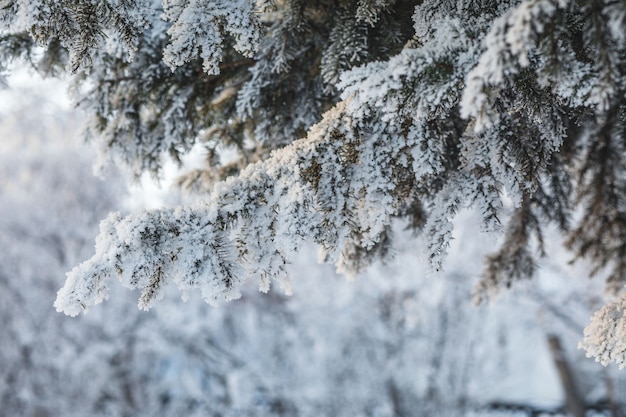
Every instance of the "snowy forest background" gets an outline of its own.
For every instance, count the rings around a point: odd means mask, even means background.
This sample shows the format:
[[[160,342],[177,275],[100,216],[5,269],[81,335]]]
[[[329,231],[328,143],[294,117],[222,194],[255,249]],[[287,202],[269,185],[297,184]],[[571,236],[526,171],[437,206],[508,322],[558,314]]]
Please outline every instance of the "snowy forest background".
[[[335,273],[332,266],[318,264],[313,246],[302,251],[290,266],[294,290],[290,298],[277,291],[260,294],[254,281],[245,285],[242,299],[214,308],[194,297],[184,305],[175,291],[148,313],[136,309],[137,294],[113,286],[111,300],[74,319],[55,312],[52,304],[68,270],[92,252],[98,222],[111,210],[127,211],[142,204],[156,204],[154,197],[123,192],[124,184],[111,171],[104,182],[93,176],[91,151],[80,143],[80,116],[59,100],[65,86],[22,75],[11,80],[11,89],[0,91],[0,392],[0,416],[484,416],[565,415],[567,393],[548,341],[551,335],[559,340],[580,397],[588,407],[587,416],[622,416],[625,410],[626,374],[614,365],[604,368],[576,348],[592,312],[602,305],[603,277],[588,280],[589,268],[582,260],[572,265],[556,231],[546,237],[547,251],[533,283],[520,283],[488,305],[472,306],[471,291],[483,266],[483,257],[495,244],[478,232],[480,221],[472,221],[474,212],[461,213],[445,272],[432,275],[417,245],[400,220],[394,225],[398,238],[395,256],[384,265],[379,262],[352,282]],[[170,196],[157,204],[173,204],[185,196]]]

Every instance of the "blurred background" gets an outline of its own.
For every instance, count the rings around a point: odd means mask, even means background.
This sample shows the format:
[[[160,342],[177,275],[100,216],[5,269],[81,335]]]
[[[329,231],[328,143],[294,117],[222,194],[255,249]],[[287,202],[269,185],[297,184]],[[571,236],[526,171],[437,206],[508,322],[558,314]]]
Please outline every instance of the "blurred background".
[[[81,115],[71,110],[62,81],[43,81],[36,76],[17,72],[9,81],[11,88],[0,91],[0,416],[544,416],[626,416],[626,371],[602,367],[576,348],[592,312],[603,303],[603,277],[589,279],[589,267],[580,261],[572,265],[557,230],[546,236],[547,253],[533,282],[510,289],[489,305],[473,306],[471,292],[482,270],[484,255],[496,247],[495,237],[481,234],[471,211],[459,215],[454,244],[444,273],[432,274],[421,256],[420,244],[399,222],[395,225],[396,247],[393,259],[384,264],[379,263],[351,282],[336,274],[332,266],[319,264],[314,246],[303,251],[291,266],[294,295],[289,297],[274,289],[267,294],[258,293],[256,280],[251,279],[240,300],[213,308],[195,298],[183,303],[174,291],[148,313],[136,309],[137,294],[112,285],[110,300],[73,319],[56,312],[51,306],[68,270],[92,255],[99,221],[111,211],[127,211],[176,203],[185,197],[167,189],[167,178],[159,187],[147,180],[130,188],[112,168],[103,179],[92,175],[93,159],[88,145],[81,140]]]

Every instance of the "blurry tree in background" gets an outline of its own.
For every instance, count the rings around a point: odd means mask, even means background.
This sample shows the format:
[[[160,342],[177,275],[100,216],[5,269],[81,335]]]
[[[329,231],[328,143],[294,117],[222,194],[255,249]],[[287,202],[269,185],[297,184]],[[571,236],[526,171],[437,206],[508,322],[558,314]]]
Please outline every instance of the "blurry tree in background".
[[[109,278],[118,276],[124,286],[140,290],[139,305],[146,310],[165,295],[173,282],[186,299],[197,290],[208,303],[239,298],[248,276],[258,277],[260,289],[267,292],[273,282],[291,293],[287,264],[307,241],[319,245],[324,259],[351,275],[393,252],[393,218],[400,218],[424,239],[423,249],[431,269],[439,270],[446,260],[458,213],[468,206],[476,210],[481,231],[490,236],[504,235],[496,252],[486,257],[486,269],[474,292],[479,301],[536,274],[538,258],[549,253],[547,227],[558,226],[574,256],[592,261],[592,274],[602,273],[616,298],[596,312],[581,344],[602,363],[626,364],[626,296],[623,289],[626,272],[626,148],[625,144],[626,86],[626,3],[611,1],[554,0],[466,1],[340,0],[213,1],[177,0],[36,1],[4,0],[0,4],[0,64],[19,58],[46,76],[71,72],[75,100],[87,115],[87,135],[99,150],[101,162],[111,158],[135,179],[145,172],[161,175],[165,153],[178,160],[199,143],[207,153],[207,167],[181,177],[181,186],[199,194],[198,203],[126,215],[115,213],[102,222],[94,256],[72,270],[54,305],[72,316],[109,297]],[[391,383],[384,389],[393,394],[397,386]],[[227,161],[223,150],[235,151]]]

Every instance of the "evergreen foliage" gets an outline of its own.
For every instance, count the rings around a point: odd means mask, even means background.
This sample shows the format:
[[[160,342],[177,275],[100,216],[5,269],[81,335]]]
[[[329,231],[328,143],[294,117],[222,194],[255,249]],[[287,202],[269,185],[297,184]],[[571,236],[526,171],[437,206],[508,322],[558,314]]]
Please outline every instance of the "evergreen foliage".
[[[324,259],[353,274],[389,251],[391,219],[401,216],[424,238],[433,270],[443,267],[457,212],[470,206],[481,212],[484,231],[504,233],[503,245],[487,259],[484,277],[476,287],[476,299],[489,298],[502,287],[532,277],[538,255],[543,255],[543,230],[549,222],[559,225],[574,256],[587,258],[607,274],[608,287],[619,298],[596,315],[581,344],[601,361],[626,365],[625,331],[626,215],[626,151],[624,123],[626,108],[626,3],[606,0],[436,1],[351,0],[306,2],[301,0],[203,2],[191,0],[26,1],[5,0],[0,3],[1,63],[22,56],[41,72],[53,74],[62,67],[75,74],[77,103],[90,115],[88,134],[104,156],[118,160],[134,178],[146,171],[158,176],[166,153],[178,158],[200,142],[207,150],[207,168],[189,174],[179,182],[203,196],[196,205],[140,213],[125,217],[114,213],[102,223],[94,257],[72,270],[55,306],[73,316],[106,298],[109,279],[117,275],[125,286],[141,289],[140,306],[148,309],[162,294],[162,287],[173,282],[184,292],[198,288],[209,302],[236,298],[244,278],[258,275],[263,292],[274,282],[289,292],[291,287],[284,266],[305,241],[313,241],[322,248]],[[219,152],[227,146],[236,149],[238,157],[224,165]],[[515,208],[510,214],[506,207],[510,199]]]

